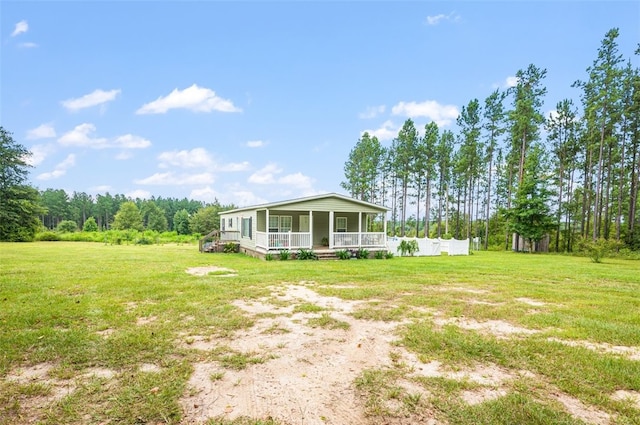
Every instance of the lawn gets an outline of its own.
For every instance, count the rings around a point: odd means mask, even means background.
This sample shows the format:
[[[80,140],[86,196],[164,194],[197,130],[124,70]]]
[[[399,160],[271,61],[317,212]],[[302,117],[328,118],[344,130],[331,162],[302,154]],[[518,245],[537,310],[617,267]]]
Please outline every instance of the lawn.
[[[484,252],[462,257],[428,257],[335,261],[263,261],[237,254],[200,254],[194,245],[139,246],[73,242],[41,242],[20,244],[0,244],[0,424],[42,423],[47,424],[301,424],[379,423],[486,424],[640,424],[640,262],[611,258],[598,265],[583,257]],[[226,269],[198,275],[187,273],[186,269],[213,266]]]

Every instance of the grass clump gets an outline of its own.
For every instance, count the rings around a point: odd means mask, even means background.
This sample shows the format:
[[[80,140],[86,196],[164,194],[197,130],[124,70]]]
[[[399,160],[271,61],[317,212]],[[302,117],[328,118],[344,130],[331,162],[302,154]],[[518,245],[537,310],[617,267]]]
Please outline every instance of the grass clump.
[[[308,320],[307,324],[312,327],[319,327],[329,329],[341,329],[346,330],[350,328],[349,323],[334,318],[327,313],[322,313],[321,317],[313,318]]]

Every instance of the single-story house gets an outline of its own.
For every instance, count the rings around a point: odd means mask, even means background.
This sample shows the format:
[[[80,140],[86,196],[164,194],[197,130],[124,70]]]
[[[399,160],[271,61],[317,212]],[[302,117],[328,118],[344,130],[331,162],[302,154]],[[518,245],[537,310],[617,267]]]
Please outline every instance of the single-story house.
[[[241,252],[261,256],[267,253],[285,250],[295,251],[300,249],[325,250],[332,251],[346,249],[386,250],[386,215],[388,208],[335,193],[325,194],[240,208],[220,213],[220,240],[225,241],[234,241],[239,243]]]

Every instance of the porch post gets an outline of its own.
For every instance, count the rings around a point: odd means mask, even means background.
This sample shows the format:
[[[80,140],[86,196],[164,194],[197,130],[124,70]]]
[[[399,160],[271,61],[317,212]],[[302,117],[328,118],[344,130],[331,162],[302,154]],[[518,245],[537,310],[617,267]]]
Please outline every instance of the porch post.
[[[310,240],[310,244],[309,248],[312,249],[313,249],[313,212],[311,209],[309,212],[309,226]]]
[[[361,247],[362,243],[362,214],[361,210],[358,214],[358,246]]]
[[[329,249],[333,249],[334,248],[333,239],[333,233],[334,215],[334,211],[329,211]]]
[[[386,210],[383,214],[383,230],[384,234],[383,239],[385,247],[386,249],[387,233],[387,213]]]
[[[270,248],[269,243],[269,210],[268,208],[264,211],[266,211],[266,249],[268,252]]]

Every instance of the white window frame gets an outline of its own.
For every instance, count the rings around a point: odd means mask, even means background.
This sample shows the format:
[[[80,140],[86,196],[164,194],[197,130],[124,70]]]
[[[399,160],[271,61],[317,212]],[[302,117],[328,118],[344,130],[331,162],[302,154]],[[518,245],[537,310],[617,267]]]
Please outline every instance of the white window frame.
[[[347,217],[336,217],[336,232],[341,233],[347,232],[348,227],[347,226]],[[340,224],[343,223],[343,225]]]
[[[274,233],[283,233],[292,231],[292,216],[274,215],[270,215],[269,218],[268,228],[269,232]],[[272,226],[272,222],[277,222],[277,226]],[[288,220],[288,226],[285,225]]]
[[[244,238],[251,239],[251,233],[252,235],[251,228],[251,221],[252,223],[251,217],[242,217],[241,226],[241,236]]]

